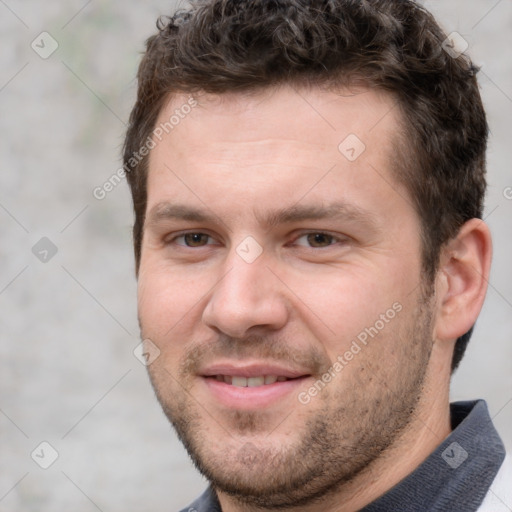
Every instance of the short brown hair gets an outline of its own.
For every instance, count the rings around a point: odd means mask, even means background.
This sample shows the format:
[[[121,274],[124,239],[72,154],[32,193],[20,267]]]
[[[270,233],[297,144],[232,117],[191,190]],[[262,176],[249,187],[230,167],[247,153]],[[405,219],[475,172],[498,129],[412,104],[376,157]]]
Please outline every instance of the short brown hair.
[[[451,56],[443,44],[446,36],[431,14],[413,0],[202,0],[193,2],[191,8],[157,20],[158,32],[147,40],[146,51],[138,70],[138,96],[131,114],[124,147],[124,164],[132,194],[135,213],[134,244],[137,271],[139,266],[147,199],[148,157],[134,161],[133,156],[151,135],[162,107],[173,94],[204,92],[208,93],[245,92],[286,84],[336,88],[358,83],[392,93],[401,111],[405,129],[398,145],[400,152],[393,166],[398,180],[408,189],[422,223],[423,267],[426,281],[431,283],[437,271],[441,246],[456,235],[463,223],[472,218],[481,218],[485,191],[485,155],[488,129],[475,75],[477,70],[466,55]],[[472,331],[457,340],[451,368],[456,368],[462,357]]]

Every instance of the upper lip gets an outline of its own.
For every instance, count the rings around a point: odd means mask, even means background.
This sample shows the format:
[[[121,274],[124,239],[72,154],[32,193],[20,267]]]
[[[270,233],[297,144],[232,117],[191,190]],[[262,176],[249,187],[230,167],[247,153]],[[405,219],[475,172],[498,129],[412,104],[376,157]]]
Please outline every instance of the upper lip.
[[[205,377],[211,377],[219,375],[228,376],[240,376],[249,378],[268,375],[285,377],[291,379],[310,375],[309,372],[288,367],[276,364],[268,363],[237,364],[225,362],[226,363],[218,363],[210,365],[202,369],[199,374]]]

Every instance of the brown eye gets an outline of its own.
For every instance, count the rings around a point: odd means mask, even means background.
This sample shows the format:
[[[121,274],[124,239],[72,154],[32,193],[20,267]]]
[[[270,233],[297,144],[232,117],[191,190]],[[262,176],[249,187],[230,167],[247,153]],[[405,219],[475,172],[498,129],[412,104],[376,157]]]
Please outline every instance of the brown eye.
[[[189,247],[199,247],[207,245],[208,243],[209,236],[205,234],[201,233],[189,233],[182,236],[185,245]]]
[[[334,240],[334,237],[328,234],[324,233],[311,233],[306,236],[309,246],[317,248],[326,247],[331,246]]]

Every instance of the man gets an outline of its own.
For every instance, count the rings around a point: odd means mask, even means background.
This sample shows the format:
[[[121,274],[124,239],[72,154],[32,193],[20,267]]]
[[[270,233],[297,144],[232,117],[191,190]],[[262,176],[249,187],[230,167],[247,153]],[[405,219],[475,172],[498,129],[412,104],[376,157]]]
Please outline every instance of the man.
[[[449,377],[461,360],[484,299],[491,260],[491,237],[482,217],[485,177],[486,121],[475,77],[476,69],[465,54],[458,55],[430,14],[415,2],[402,0],[207,0],[158,23],[159,33],[150,38],[140,67],[138,95],[125,142],[124,162],[133,196],[135,215],[134,233],[140,325],[148,356],[150,377],[160,403],[200,472],[212,485],[187,511],[455,511],[496,510],[506,505],[503,471],[504,449],[483,401],[449,404]]]

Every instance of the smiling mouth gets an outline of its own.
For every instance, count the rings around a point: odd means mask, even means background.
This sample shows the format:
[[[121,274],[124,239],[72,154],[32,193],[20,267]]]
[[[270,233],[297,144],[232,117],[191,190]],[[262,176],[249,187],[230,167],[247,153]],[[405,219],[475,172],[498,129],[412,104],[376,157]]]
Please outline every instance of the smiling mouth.
[[[237,387],[256,387],[274,384],[277,382],[283,382],[291,380],[295,380],[298,378],[290,378],[283,376],[270,375],[249,377],[242,376],[222,375],[209,376],[216,381],[225,383]]]

